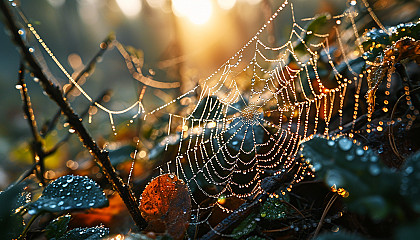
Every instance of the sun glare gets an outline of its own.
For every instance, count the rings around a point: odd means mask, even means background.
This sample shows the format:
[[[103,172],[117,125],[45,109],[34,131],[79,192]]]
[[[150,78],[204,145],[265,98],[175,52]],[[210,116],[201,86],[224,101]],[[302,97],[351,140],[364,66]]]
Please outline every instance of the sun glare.
[[[212,14],[213,8],[212,4],[210,0],[172,0],[172,5],[174,13],[179,17],[185,17],[195,24],[200,25],[205,23],[208,22]]]
[[[128,17],[135,17],[141,10],[142,9],[142,5],[140,0],[116,0],[117,3],[122,12]]]
[[[217,1],[220,7],[225,10],[229,10],[229,9],[233,8],[234,4],[235,6],[236,0],[219,0]]]

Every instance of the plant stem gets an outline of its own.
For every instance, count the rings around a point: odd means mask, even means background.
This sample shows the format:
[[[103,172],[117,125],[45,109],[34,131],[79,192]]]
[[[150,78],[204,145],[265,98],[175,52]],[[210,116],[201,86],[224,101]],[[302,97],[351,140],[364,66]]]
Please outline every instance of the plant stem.
[[[44,150],[41,136],[39,134],[36,121],[31,102],[27,89],[25,81],[25,67],[23,63],[21,63],[20,66],[18,81],[18,85],[20,86],[20,91],[23,104],[23,110],[26,118],[30,127],[33,138],[31,144],[31,148],[33,155],[35,167],[35,171],[38,178],[43,185],[45,185],[44,176],[45,169],[44,164],[44,160],[46,156]],[[37,166],[39,166],[39,173],[37,170]]]
[[[141,215],[136,198],[128,185],[127,186],[117,174],[109,159],[108,152],[100,149],[87,131],[83,125],[81,120],[78,115],[76,115],[58,87],[48,80],[39,64],[31,53],[18,32],[18,28],[8,6],[4,0],[0,0],[0,9],[4,15],[6,25],[9,29],[12,35],[12,39],[19,48],[22,56],[31,69],[32,73],[38,78],[44,90],[48,95],[60,108],[62,112],[67,118],[69,123],[79,136],[80,140],[89,151],[94,158],[94,159],[102,168],[104,174],[123,200],[132,218],[137,226],[141,230],[147,226],[147,223]]]
[[[26,235],[30,228],[32,224],[35,220],[41,213],[42,212],[38,212],[37,214],[32,216],[28,223],[26,225],[21,235],[19,236],[18,240],[25,239]]]

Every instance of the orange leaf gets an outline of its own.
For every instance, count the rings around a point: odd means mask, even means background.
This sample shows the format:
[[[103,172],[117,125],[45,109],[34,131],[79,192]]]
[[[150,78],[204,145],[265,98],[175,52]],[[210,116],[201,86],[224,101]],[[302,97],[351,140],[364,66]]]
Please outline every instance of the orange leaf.
[[[187,229],[189,223],[191,210],[191,201],[189,193],[185,183],[173,174],[164,174],[152,180],[143,192],[140,204],[140,208],[142,215],[149,223],[147,231],[161,232],[165,232],[175,239],[182,239]]]

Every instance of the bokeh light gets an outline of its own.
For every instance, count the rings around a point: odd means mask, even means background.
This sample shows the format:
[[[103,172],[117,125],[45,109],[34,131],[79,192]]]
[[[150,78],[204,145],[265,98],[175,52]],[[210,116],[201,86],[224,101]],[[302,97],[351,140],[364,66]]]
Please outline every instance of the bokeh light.
[[[173,10],[175,14],[179,17],[185,17],[193,23],[199,25],[203,24],[209,21],[213,11],[213,7],[211,1],[209,0],[173,0],[172,2],[173,6]]]
[[[218,1],[217,0],[219,7],[225,10],[229,10],[234,7],[235,3],[236,5],[236,0],[219,0]]]
[[[142,8],[142,2],[139,0],[116,0],[117,3],[119,7],[122,11],[127,17],[133,17],[137,16],[140,12]]]

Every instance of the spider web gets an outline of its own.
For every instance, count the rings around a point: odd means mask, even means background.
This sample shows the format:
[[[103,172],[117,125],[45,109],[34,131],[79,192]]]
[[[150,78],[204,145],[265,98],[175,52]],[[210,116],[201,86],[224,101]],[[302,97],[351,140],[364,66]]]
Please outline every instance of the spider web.
[[[200,220],[199,214],[216,206],[227,212],[233,212],[217,200],[234,197],[245,199],[265,193],[261,182],[265,177],[284,173],[297,168],[289,185],[282,191],[282,195],[307,176],[313,176],[315,169],[308,163],[301,160],[297,154],[301,143],[310,139],[317,133],[331,138],[339,135],[344,123],[355,121],[360,112],[359,105],[363,75],[355,72],[350,64],[350,60],[364,53],[355,19],[358,14],[356,10],[356,1],[349,2],[350,8],[343,14],[336,16],[325,16],[325,24],[334,29],[333,34],[326,31],[307,30],[298,23],[294,16],[293,4],[286,0],[256,34],[233,56],[214,73],[194,88],[170,102],[146,114],[145,117],[156,114],[187,98],[192,98],[196,100],[182,112],[166,112],[169,116],[167,130],[168,137],[160,144],[177,148],[176,155],[159,168],[162,173],[173,173],[185,180],[191,192],[198,192],[216,200],[208,204],[202,202],[192,194],[192,200],[195,204],[196,224],[207,223],[211,213]],[[263,39],[267,28],[284,10],[292,12],[292,27],[289,38],[282,46],[268,46]],[[346,36],[347,42],[343,42],[340,27],[343,21],[350,24],[352,36]],[[380,28],[386,31],[371,10],[367,2],[362,1],[361,5],[370,15]],[[345,101],[353,104],[345,120],[344,111]],[[307,18],[302,21],[316,21],[322,17]],[[328,69],[330,74],[320,73],[320,68]],[[345,97],[350,93],[354,100],[350,101]],[[336,43],[334,47],[330,47],[329,41]],[[330,129],[339,129],[332,134]]]
[[[293,4],[286,0],[248,42],[216,71],[189,91],[162,106],[150,111],[143,105],[142,101],[146,87],[173,88],[178,87],[178,83],[162,83],[142,74],[139,59],[125,50],[124,46],[114,39],[113,43],[124,58],[132,76],[145,86],[134,103],[128,108],[121,110],[111,110],[92,99],[64,68],[19,9],[20,16],[46,52],[71,82],[92,105],[109,114],[112,129],[115,131],[113,116],[129,112],[133,109],[138,109],[132,119],[141,117],[145,120],[151,116],[160,118],[164,115],[168,116],[167,136],[160,144],[165,150],[177,153],[159,168],[161,173],[172,173],[184,180],[189,189],[194,207],[193,212],[195,216],[193,224],[207,223],[211,213],[203,218],[199,215],[217,206],[227,212],[236,210],[227,208],[217,199],[234,197],[244,199],[256,196],[265,192],[261,184],[265,177],[281,174],[295,168],[292,179],[282,191],[283,195],[306,176],[314,176],[314,167],[297,156],[300,144],[318,133],[328,137],[334,137],[341,134],[344,124],[355,121],[360,112],[359,106],[363,75],[354,70],[350,62],[363,54],[362,38],[359,34],[361,27],[357,26],[355,18],[365,12],[382,31],[387,32],[365,0],[360,2],[348,1],[349,8],[342,15],[332,16],[327,15],[309,18],[296,21],[294,14]],[[266,40],[268,33],[267,29],[283,11],[290,11],[292,15],[292,23],[289,39],[282,45],[270,47]],[[301,22],[322,21],[322,25],[328,28],[312,29],[302,27]],[[201,201],[200,194],[214,201]]]

